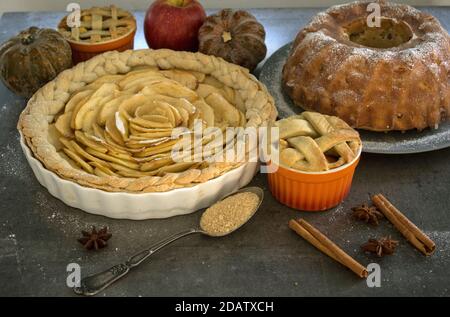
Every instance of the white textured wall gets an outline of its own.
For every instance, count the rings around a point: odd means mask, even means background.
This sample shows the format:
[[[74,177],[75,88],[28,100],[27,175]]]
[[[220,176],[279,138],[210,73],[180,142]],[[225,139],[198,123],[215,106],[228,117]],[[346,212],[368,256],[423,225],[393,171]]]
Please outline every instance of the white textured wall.
[[[71,2],[77,2],[83,7],[97,6],[114,3],[131,10],[145,10],[153,0],[112,0],[108,1],[102,0],[82,0],[74,1],[66,0],[0,0],[0,12],[13,11],[64,11],[67,4]],[[349,1],[329,0],[199,0],[207,8],[219,8],[230,7],[234,8],[238,7],[245,8],[290,7],[303,7],[328,6],[333,4],[344,3]],[[399,2],[403,2],[415,5],[450,5],[450,0],[404,0]]]

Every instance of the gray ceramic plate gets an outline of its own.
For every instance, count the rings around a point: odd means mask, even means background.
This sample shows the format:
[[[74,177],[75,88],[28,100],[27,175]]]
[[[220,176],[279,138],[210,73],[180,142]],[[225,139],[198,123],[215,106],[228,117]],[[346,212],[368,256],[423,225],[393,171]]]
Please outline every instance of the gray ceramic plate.
[[[363,151],[371,153],[394,154],[402,154],[426,152],[440,149],[450,147],[450,123],[444,123],[436,130],[428,130],[420,132],[413,130],[404,133],[398,132],[381,133],[359,130],[363,143]],[[302,112],[301,108],[294,105],[292,101],[288,95],[284,93],[281,84],[281,74],[283,66],[289,54],[291,42],[278,50],[267,60],[263,66],[259,77],[260,81],[264,83],[274,98],[281,118]]]

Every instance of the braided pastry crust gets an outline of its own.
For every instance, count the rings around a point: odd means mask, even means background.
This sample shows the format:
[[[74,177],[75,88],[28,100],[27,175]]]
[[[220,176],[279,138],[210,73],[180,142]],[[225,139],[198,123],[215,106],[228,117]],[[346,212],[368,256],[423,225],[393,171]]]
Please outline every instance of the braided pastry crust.
[[[148,192],[160,192],[185,187],[193,186],[217,177],[243,164],[242,162],[214,162],[203,168],[193,168],[177,173],[165,173],[161,176],[147,176],[135,178],[115,175],[100,175],[91,174],[71,164],[56,148],[52,139],[52,125],[64,111],[67,103],[76,93],[81,91],[94,81],[116,75],[127,74],[132,71],[144,67],[152,67],[161,70],[171,70],[190,71],[203,74],[211,77],[228,89],[232,90],[238,101],[233,105],[245,115],[245,127],[256,127],[264,126],[276,119],[277,113],[273,99],[263,85],[245,69],[239,66],[231,64],[219,58],[198,53],[176,52],[169,50],[138,50],[122,52],[107,52],[61,73],[57,78],[44,86],[31,98],[19,119],[18,128],[35,157],[42,162],[45,167],[64,179],[71,180],[82,185],[107,191],[133,192],[137,193]]]

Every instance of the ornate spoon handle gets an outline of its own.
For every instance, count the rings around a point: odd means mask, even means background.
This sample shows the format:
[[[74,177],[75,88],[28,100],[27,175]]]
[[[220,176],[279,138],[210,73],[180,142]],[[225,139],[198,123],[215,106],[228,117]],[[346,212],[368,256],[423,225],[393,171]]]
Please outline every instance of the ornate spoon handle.
[[[132,256],[126,262],[114,266],[103,272],[92,275],[82,279],[79,287],[74,288],[74,293],[81,295],[92,296],[97,294],[109,286],[129,273],[131,269],[136,267],[157,251],[179,239],[195,233],[203,233],[203,231],[196,229],[189,229],[191,230],[184,231],[174,235],[155,244],[148,249],[142,251]]]

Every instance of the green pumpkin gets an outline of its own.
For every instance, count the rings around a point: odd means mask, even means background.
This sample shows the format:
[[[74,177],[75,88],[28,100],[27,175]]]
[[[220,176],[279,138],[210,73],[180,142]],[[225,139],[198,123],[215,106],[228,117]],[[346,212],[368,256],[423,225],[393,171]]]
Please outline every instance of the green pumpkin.
[[[21,32],[16,36],[3,43],[0,47],[0,76],[5,85],[12,91],[18,95],[29,98],[40,88],[48,82],[54,79],[59,73],[68,68],[72,67],[72,54],[70,46],[67,42],[56,30],[48,29],[40,29],[36,27],[32,27]]]

